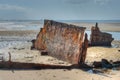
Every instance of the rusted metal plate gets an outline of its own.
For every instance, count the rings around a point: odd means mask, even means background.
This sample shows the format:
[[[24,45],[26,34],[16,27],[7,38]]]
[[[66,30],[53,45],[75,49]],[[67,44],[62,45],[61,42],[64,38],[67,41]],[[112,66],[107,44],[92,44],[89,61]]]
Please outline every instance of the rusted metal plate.
[[[84,40],[84,35],[85,27],[81,27],[69,24],[63,23],[58,22],[50,20],[45,20],[44,22],[44,26],[39,33],[36,40],[33,42],[33,46],[35,49],[42,50],[46,50],[48,53],[48,55],[55,57],[58,59],[63,60],[69,62],[73,64],[77,64],[82,61],[79,60],[82,60],[84,63],[84,59],[80,59],[81,58],[85,56],[86,56],[86,50],[87,50],[86,46],[83,46],[83,44],[87,44],[82,42],[84,42],[83,38]],[[85,41],[87,41],[86,39],[85,37]]]
[[[94,28],[94,25],[91,29],[90,43],[89,45],[92,46],[111,46],[111,42],[115,39],[111,37],[113,36],[109,33],[101,32],[98,26],[98,24],[97,22]]]

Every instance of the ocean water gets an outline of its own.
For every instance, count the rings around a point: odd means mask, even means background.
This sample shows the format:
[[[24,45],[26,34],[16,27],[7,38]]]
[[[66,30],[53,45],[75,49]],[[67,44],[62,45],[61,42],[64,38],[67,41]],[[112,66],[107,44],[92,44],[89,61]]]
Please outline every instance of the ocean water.
[[[43,22],[34,20],[28,21],[29,20],[24,20],[20,21],[22,20],[18,21],[20,20],[16,21],[15,20],[13,21],[9,20],[11,21],[0,21],[0,30],[37,30],[41,28],[43,24]]]
[[[1,20],[0,21],[0,30],[41,30],[39,29],[43,27],[43,20],[3,20],[5,21]],[[96,22],[100,23],[99,27],[102,28],[103,27],[107,29],[109,29],[111,27],[116,28],[114,29],[119,30],[117,32],[109,31],[108,33],[112,34],[113,38],[116,40],[120,40],[120,31],[119,33],[120,29],[119,31],[120,27],[120,20],[58,20],[58,21],[72,24],[76,24],[77,22],[77,25],[82,26],[94,26],[95,25],[95,21]],[[88,40],[90,38],[90,34],[91,32],[90,31],[86,31],[86,32],[88,35]],[[105,32],[104,30],[103,32]]]

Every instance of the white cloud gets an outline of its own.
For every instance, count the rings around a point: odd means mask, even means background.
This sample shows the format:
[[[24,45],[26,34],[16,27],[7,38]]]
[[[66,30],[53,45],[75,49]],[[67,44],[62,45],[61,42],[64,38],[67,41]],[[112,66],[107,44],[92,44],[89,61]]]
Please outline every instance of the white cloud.
[[[7,19],[5,20],[10,19],[26,19],[30,16],[28,16],[29,8],[24,7],[16,5],[4,4],[0,4],[0,18],[3,19]]]
[[[89,2],[91,0],[64,0],[67,2],[71,4],[84,4]]]
[[[97,4],[103,5],[109,2],[110,1],[112,0],[95,0],[93,1]]]
[[[73,4],[83,4],[90,3],[95,4],[93,3],[103,5],[111,1],[112,0],[62,0],[65,1],[68,3]]]
[[[21,11],[25,11],[27,9],[25,8],[20,6],[14,5],[2,4],[0,4],[0,10],[12,10]]]

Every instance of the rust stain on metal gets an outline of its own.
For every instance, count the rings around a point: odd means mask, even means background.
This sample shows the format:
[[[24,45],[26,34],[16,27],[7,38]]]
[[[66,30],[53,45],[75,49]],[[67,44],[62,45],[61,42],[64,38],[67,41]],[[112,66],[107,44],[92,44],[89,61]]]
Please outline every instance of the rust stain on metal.
[[[39,33],[36,40],[33,42],[33,46],[35,49],[42,50],[46,50],[48,53],[48,55],[55,57],[58,59],[66,61],[71,63],[74,64],[84,63],[87,49],[88,42],[86,34],[85,36],[85,40],[84,37],[84,32],[86,28],[85,27],[81,27],[69,24],[63,23],[58,22],[50,20],[45,20],[44,22],[44,26]]]
[[[109,33],[101,32],[98,26],[98,24],[97,22],[94,28],[94,25],[91,29],[90,43],[89,45],[92,46],[111,46],[111,42],[115,39],[111,37],[113,36]]]

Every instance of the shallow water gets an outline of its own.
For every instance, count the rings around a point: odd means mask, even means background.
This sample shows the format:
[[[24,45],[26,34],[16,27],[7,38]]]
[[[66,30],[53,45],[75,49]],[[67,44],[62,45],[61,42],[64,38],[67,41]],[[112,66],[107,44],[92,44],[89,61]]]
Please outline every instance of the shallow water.
[[[22,21],[0,21],[0,30],[37,30],[41,28],[43,24],[44,23],[40,23],[40,21],[24,21],[26,22]]]

